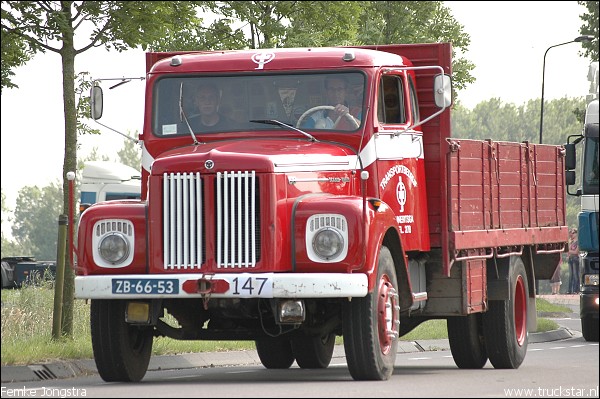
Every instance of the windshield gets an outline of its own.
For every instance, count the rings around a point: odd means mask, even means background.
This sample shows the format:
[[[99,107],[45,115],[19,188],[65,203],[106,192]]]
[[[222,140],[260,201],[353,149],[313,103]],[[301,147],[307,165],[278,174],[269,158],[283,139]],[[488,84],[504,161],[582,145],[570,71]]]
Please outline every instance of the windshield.
[[[363,113],[365,78],[361,72],[345,72],[343,73],[314,73],[294,74],[226,76],[189,76],[165,77],[158,80],[154,88],[152,127],[153,133],[158,136],[190,135],[190,129],[196,134],[235,131],[282,130],[280,126],[251,122],[253,120],[276,120],[304,130],[322,130],[333,129],[343,131],[355,131],[360,126]]]
[[[585,148],[583,165],[583,194],[599,194],[599,137],[587,137],[585,143]]]

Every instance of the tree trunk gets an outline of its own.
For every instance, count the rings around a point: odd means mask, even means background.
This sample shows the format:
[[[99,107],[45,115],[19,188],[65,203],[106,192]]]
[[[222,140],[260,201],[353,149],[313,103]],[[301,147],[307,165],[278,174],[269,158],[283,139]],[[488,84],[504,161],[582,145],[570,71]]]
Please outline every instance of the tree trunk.
[[[63,46],[60,52],[62,63],[64,116],[65,124],[65,152],[63,168],[63,213],[70,216],[69,222],[74,221],[74,206],[71,215],[69,215],[69,185],[66,176],[69,171],[76,172],[77,162],[77,121],[75,97],[75,67],[74,30],[70,25],[63,34],[62,40]],[[74,274],[74,269],[71,263],[70,244],[75,237],[68,235],[67,240],[67,247],[65,263],[65,277],[63,295],[62,334],[66,336],[71,336],[73,332]],[[70,18],[70,6],[65,6],[62,11]]]

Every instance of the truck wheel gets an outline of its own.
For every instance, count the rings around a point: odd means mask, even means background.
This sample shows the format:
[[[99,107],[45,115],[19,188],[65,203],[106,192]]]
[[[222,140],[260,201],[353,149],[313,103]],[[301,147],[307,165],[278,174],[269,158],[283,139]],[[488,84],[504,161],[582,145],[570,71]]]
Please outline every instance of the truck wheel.
[[[143,378],[147,370],[152,352],[153,336],[153,328],[146,326],[136,326],[125,323],[125,317],[126,301],[120,300],[92,300],[90,314],[92,346],[97,369],[102,379],[108,382],[138,382]]]
[[[484,343],[482,321],[481,313],[458,317],[449,317],[447,320],[447,326],[449,342],[451,351],[455,364],[462,369],[481,369],[486,363],[488,358]]]
[[[397,351],[397,344],[399,332],[399,303],[397,290],[398,284],[392,256],[388,248],[384,246],[380,249],[377,271],[377,278],[373,292],[362,298],[353,298],[345,303],[343,315],[343,332],[345,352],[350,373],[355,380],[388,380],[392,374]]]
[[[511,256],[510,259],[502,258],[496,260],[499,271],[508,266],[508,298],[504,300],[489,300],[489,310],[483,315],[483,324],[486,350],[490,361],[495,368],[504,369],[517,369],[524,360],[528,344],[527,321],[528,285],[524,264],[519,256]]]
[[[292,339],[291,343],[294,356],[299,367],[311,369],[327,368],[331,361],[335,344],[335,335],[331,333],[324,336],[302,336]]]
[[[294,356],[289,339],[273,338],[266,338],[264,339],[256,340],[255,343],[258,355],[264,367],[268,369],[287,369],[294,363]]]
[[[594,319],[594,318],[590,316],[586,316],[581,318],[582,334],[585,340],[588,341],[599,342],[599,326],[598,319]]]

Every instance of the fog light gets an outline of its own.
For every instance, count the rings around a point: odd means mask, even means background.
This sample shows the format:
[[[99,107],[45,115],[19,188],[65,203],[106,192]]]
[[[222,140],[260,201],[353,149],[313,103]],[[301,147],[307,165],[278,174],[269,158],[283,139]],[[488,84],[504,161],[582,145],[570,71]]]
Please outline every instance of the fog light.
[[[286,300],[278,303],[278,318],[279,323],[284,324],[298,324],[302,323],[305,319],[305,309],[304,304],[302,300]]]
[[[127,323],[138,324],[150,324],[150,304],[145,302],[128,302],[127,306],[125,318]]]

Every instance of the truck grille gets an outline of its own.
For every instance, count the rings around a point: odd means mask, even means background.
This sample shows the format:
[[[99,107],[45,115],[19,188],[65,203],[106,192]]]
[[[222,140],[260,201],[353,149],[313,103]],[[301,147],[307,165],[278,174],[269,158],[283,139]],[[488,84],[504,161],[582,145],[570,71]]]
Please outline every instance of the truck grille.
[[[205,184],[199,173],[164,173],[163,178],[163,231],[164,269],[200,269],[206,260],[206,224],[205,215],[214,216],[214,236],[216,250],[215,259],[218,268],[246,268],[255,266],[260,257],[260,207],[258,181],[254,171],[217,173],[214,190],[214,204],[207,203],[204,196]]]
[[[199,172],[194,173],[164,173],[163,178],[163,237],[164,269],[185,269],[189,268],[196,269],[200,268],[203,262],[204,245],[203,226],[203,183]]]
[[[217,173],[216,188],[216,229],[217,267],[227,268],[232,267],[254,267],[258,259],[259,248],[260,244],[259,203],[257,183],[255,172],[233,172]]]

